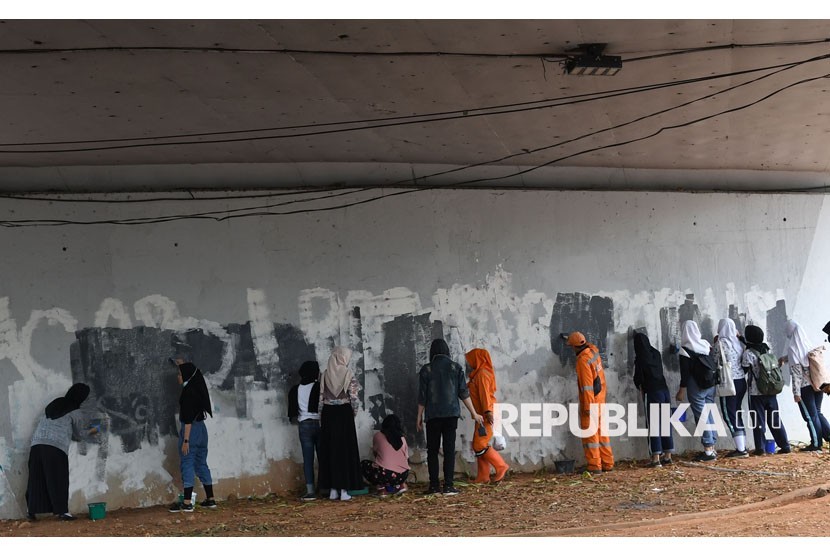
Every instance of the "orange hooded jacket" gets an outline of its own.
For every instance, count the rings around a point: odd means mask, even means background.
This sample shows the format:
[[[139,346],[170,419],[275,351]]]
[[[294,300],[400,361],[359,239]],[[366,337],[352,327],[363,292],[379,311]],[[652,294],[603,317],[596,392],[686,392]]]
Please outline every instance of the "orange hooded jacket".
[[[468,388],[469,388],[471,401],[477,413],[482,415],[488,411],[494,411],[496,386],[496,380],[492,362],[488,351],[484,349],[476,348],[467,353],[465,357],[467,362],[473,370],[469,376]]]
[[[470,399],[477,413],[483,416],[487,411],[494,412],[496,385],[495,373],[489,353],[485,349],[476,348],[467,353],[465,357],[468,364],[473,369],[469,376],[468,386],[470,393]],[[481,435],[478,425],[474,430],[472,447],[477,456],[485,452],[493,435],[492,425],[485,419],[484,426],[486,434]]]

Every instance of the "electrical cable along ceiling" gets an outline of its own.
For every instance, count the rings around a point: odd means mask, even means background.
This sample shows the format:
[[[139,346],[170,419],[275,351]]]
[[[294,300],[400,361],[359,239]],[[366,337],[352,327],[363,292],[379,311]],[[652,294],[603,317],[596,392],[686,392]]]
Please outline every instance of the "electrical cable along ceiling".
[[[0,191],[9,195],[60,190],[64,193],[266,187],[252,177],[255,168],[263,169],[268,187],[293,189],[294,198],[215,215],[206,211],[128,220],[122,224],[156,223],[179,218],[236,218],[261,212],[331,210],[386,197],[442,187],[603,188],[585,175],[607,176],[624,169],[627,189],[681,189],[689,186],[683,178],[714,171],[726,176],[720,190],[753,190],[752,178],[757,172],[786,173],[786,181],[756,187],[768,191],[824,191],[829,167],[825,146],[830,127],[827,100],[830,52],[826,21],[670,21],[293,21],[5,21],[0,28],[0,55],[8,78],[0,86],[4,124],[0,127]],[[147,167],[183,177],[198,168],[233,168],[233,180],[177,188],[175,178],[131,186],[130,173]],[[604,43],[601,54],[622,61],[607,77],[568,74],[588,43]],[[108,184],[95,186],[106,168]],[[326,206],[289,207],[319,201]],[[34,224],[7,220],[5,226]],[[370,191],[382,187],[406,191]]]

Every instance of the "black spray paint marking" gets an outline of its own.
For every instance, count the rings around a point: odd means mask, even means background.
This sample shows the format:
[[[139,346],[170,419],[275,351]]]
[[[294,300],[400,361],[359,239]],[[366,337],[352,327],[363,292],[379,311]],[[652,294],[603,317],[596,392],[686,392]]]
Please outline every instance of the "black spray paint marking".
[[[386,406],[385,395],[382,393],[371,395],[368,399],[367,409],[373,421],[373,430],[380,430],[382,422],[386,415]]]
[[[184,332],[172,332],[172,339],[174,355],[195,363],[205,376],[215,374],[220,371],[225,347],[221,339],[211,334],[207,334],[201,329],[191,329]],[[224,387],[229,390],[232,386],[232,380],[230,385]]]
[[[158,442],[158,435],[176,435],[179,392],[176,368],[167,361],[169,357],[178,356],[195,363],[208,378],[221,372],[226,347],[222,339],[197,328],[182,332],[143,327],[130,329],[91,328],[76,332],[77,341],[69,348],[73,380],[87,382],[98,401],[100,410],[106,413],[111,423],[110,431],[121,439],[125,452],[136,451],[145,440],[154,445]],[[248,417],[247,394],[256,385],[282,389],[294,379],[302,362],[316,359],[314,346],[308,343],[299,329],[291,324],[275,324],[275,335],[278,341],[279,369],[269,375],[256,361],[250,323],[230,324],[225,328],[235,356],[225,377],[220,377],[219,389],[234,392],[236,415],[241,418]]]
[[[558,293],[556,299],[552,313],[550,329],[551,350],[560,358],[560,363],[564,366],[572,365],[576,359],[572,349],[559,337],[560,333],[568,333],[580,330],[585,336],[587,341],[597,346],[603,361],[607,362],[607,341],[608,335],[613,329],[613,302],[609,297],[591,296],[581,293]]]
[[[407,441],[410,446],[425,446],[423,434],[416,434],[417,405],[419,381],[418,379],[421,366],[427,362],[433,327],[428,314],[419,316],[405,315],[397,317],[392,321],[383,324],[383,347],[381,358],[386,389],[385,408],[388,413],[393,413],[399,416],[407,433]]]
[[[269,386],[274,389],[285,389],[296,382],[298,375],[298,370],[304,361],[316,361],[316,353],[314,344],[308,343],[302,331],[297,327],[291,324],[276,324],[274,333],[278,343],[277,353],[279,360],[279,376],[268,377]],[[326,362],[319,362],[321,369],[325,367]]]

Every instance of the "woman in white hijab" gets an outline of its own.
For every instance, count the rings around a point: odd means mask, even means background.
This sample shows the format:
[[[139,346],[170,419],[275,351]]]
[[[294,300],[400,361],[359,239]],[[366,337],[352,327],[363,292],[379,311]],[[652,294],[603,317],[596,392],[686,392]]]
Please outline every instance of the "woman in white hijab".
[[[744,350],[744,346],[739,339],[735,322],[729,318],[719,320],[718,327],[718,334],[715,338],[714,345],[713,359],[715,363],[725,366],[733,381],[735,388],[735,395],[719,397],[721,413],[736,445],[736,449],[725,456],[732,458],[736,457],[741,458],[750,457],[746,447],[746,434],[743,419],[742,405],[747,389],[746,375],[741,366],[741,360]]]
[[[830,441],[830,424],[821,412],[822,392],[814,390],[810,381],[809,362],[807,354],[814,347],[801,326],[793,320],[789,320],[786,327],[787,345],[787,354],[779,359],[779,365],[789,361],[792,380],[792,390],[795,401],[807,426],[811,441],[810,445],[801,451],[821,451],[822,439]]]
[[[360,386],[348,366],[351,356],[351,349],[339,346],[333,349],[321,379],[320,397],[321,421],[318,482],[321,490],[330,489],[330,499],[346,501],[352,499],[348,491],[360,490],[364,489],[354,419],[359,407],[358,393]]]
[[[683,401],[687,393],[696,422],[700,422],[704,407],[707,411],[706,422],[711,425],[715,425],[712,415],[714,410],[715,384],[715,371],[714,363],[710,355],[711,345],[702,338],[696,321],[688,320],[682,323],[681,346],[679,353],[679,360],[681,375],[680,387],[676,396],[677,401]],[[712,461],[716,459],[716,454],[714,446],[718,438],[713,430],[705,430],[701,439],[704,452],[695,457],[696,461]]]

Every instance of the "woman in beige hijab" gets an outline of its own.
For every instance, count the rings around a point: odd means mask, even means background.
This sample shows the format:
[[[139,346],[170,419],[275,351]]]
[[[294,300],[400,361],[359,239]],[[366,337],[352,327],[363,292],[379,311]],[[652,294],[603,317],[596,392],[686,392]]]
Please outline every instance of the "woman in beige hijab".
[[[352,499],[348,491],[364,489],[354,419],[359,407],[358,393],[360,386],[348,366],[352,351],[345,347],[339,346],[333,349],[321,379],[320,398],[321,420],[318,486],[322,489],[330,489],[330,499],[346,501]]]

